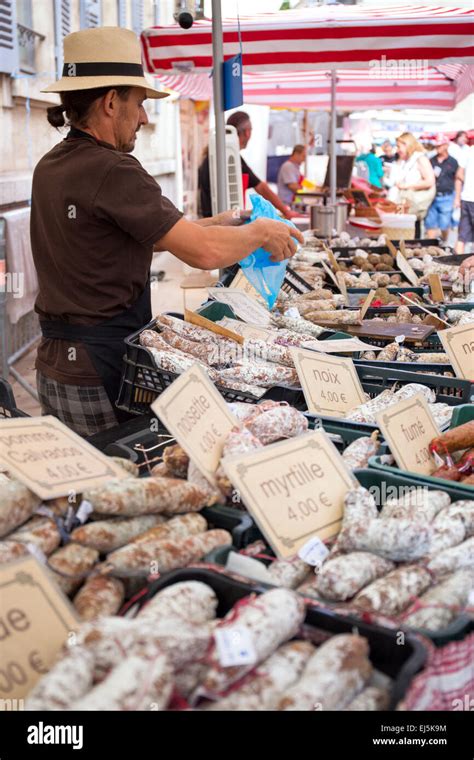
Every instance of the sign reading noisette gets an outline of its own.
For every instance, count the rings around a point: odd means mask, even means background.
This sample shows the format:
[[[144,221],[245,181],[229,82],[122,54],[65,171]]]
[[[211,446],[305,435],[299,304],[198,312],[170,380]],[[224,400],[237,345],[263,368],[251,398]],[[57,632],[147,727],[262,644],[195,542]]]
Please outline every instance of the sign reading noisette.
[[[474,382],[474,323],[469,323],[439,331],[438,335],[450,359],[458,377]]]
[[[239,424],[236,418],[231,413],[222,397],[203,370],[197,364],[178,377],[152,404],[151,408],[173,435],[194,463],[211,483],[215,483],[215,473],[219,463],[225,439],[232,428]]]
[[[25,697],[40,678],[46,674],[53,663],[58,652],[72,630],[80,625],[74,609],[66,597],[62,594],[45,569],[32,556],[6,564],[0,568],[0,641],[2,653],[2,663],[0,667],[0,710],[10,701]]]
[[[353,363],[351,359],[331,356],[311,351],[299,349],[290,349],[301,383],[309,412],[322,415],[342,417],[361,403],[365,403],[365,395]]]
[[[127,473],[110,458],[103,454],[57,419],[51,416],[0,420],[0,460],[5,469],[12,474],[42,499],[49,499],[68,495],[72,491],[78,493],[104,484],[112,478],[127,478]]]
[[[401,469],[422,474],[429,475],[437,468],[429,449],[429,443],[439,435],[439,430],[431,414],[425,399],[421,393],[410,398],[393,405],[376,417],[378,425],[386,438],[397,464]]]
[[[345,493],[356,485],[340,455],[324,431],[318,430],[296,438],[270,445],[251,453],[222,459],[222,466],[277,556],[282,558],[292,556],[314,535],[323,540],[334,538],[340,530]]]

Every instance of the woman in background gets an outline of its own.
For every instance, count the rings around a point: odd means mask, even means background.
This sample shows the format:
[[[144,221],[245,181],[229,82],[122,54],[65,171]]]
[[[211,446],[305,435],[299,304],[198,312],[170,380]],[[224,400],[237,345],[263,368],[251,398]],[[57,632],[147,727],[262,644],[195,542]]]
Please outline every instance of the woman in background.
[[[415,214],[417,218],[415,235],[420,238],[420,223],[424,219],[436,193],[436,181],[433,168],[422,146],[412,133],[406,132],[399,136],[396,141],[397,145],[398,160],[392,164],[390,176],[390,187],[388,198],[395,203],[400,204],[406,202],[408,213]]]

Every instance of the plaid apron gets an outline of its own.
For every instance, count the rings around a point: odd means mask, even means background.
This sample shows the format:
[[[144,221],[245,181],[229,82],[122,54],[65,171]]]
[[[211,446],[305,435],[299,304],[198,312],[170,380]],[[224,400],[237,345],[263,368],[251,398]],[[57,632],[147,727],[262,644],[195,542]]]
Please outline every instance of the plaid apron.
[[[87,437],[106,429],[117,425],[117,419],[107,394],[103,386],[79,386],[59,383],[37,371],[37,388],[43,415],[52,415],[56,417],[80,436]]]

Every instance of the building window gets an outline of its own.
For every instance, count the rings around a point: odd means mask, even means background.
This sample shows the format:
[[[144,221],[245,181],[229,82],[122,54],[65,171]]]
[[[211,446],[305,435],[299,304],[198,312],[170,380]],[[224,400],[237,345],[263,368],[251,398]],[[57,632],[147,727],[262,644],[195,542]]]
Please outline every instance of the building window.
[[[17,21],[20,70],[29,73],[36,73],[35,59],[36,55],[36,45],[45,39],[44,35],[40,34],[33,29],[33,13],[32,0],[17,0]]]
[[[101,25],[101,0],[81,0],[80,5],[80,28],[83,29],[97,27]]]

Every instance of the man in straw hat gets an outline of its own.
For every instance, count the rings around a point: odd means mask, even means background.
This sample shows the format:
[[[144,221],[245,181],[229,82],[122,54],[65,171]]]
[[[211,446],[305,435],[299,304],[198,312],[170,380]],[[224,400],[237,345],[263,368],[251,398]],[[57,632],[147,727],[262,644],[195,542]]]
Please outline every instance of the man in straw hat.
[[[39,281],[39,293],[36,304],[43,336],[37,355],[37,386],[43,414],[53,414],[81,435],[89,435],[117,424],[125,418],[114,406],[119,390],[125,337],[151,321],[149,271],[154,250],[169,250],[186,264],[208,270],[236,263],[262,245],[277,262],[293,256],[296,247],[286,224],[264,219],[240,227],[232,226],[231,211],[194,224],[185,220],[179,210],[163,195],[160,187],[131,154],[139,129],[148,122],[143,100],[166,95],[149,87],[142,70],[140,44],[134,33],[123,28],[93,28],[68,35],[64,41],[64,66],[61,79],[44,90],[60,93],[61,105],[48,108],[48,120],[53,127],[69,126],[68,135],[39,161],[33,176],[31,223],[32,248]],[[300,232],[291,229],[292,236],[302,242]]]

